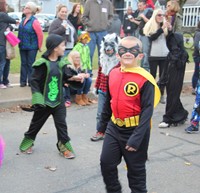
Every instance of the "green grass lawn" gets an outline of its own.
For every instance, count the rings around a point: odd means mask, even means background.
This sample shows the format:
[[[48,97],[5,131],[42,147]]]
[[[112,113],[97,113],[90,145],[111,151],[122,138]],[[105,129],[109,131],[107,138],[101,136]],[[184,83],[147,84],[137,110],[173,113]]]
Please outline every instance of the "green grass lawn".
[[[19,73],[20,71],[20,58],[18,46],[16,46],[16,58],[12,60],[11,61],[10,73]],[[46,48],[45,47],[45,41],[48,34],[47,32],[44,32],[44,40],[42,50],[42,52],[38,52],[37,57],[37,59],[41,57],[42,53],[45,52]],[[97,69],[98,65],[97,48],[96,48],[93,59],[93,69]],[[193,50],[191,49],[187,49],[187,51],[189,55],[189,61],[192,62],[193,62],[192,54]],[[15,32],[16,34],[19,32]]]
[[[20,71],[20,58],[18,46],[15,47],[16,51],[16,58],[12,60],[11,59],[10,73],[19,73]],[[45,44],[46,39],[48,34],[47,32],[44,32],[44,39],[42,48],[42,52],[38,52],[37,57],[37,59],[41,57],[42,54],[46,51]],[[97,50],[96,48],[93,59],[93,69],[97,69],[98,65]],[[18,32],[15,32],[16,36]]]

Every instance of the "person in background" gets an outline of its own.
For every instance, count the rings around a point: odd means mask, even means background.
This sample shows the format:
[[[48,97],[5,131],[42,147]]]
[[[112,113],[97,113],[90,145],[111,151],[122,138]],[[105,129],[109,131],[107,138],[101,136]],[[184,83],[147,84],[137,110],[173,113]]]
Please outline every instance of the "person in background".
[[[83,31],[83,26],[81,22],[82,13],[81,12],[81,4],[79,3],[75,3],[72,9],[72,12],[68,15],[68,19],[74,27],[75,28],[77,33],[78,33],[78,29],[81,28],[82,28]]]
[[[119,64],[119,60],[116,55],[117,54],[118,46],[120,41],[120,37],[116,35],[118,34],[112,33],[114,34],[107,34],[103,39],[101,43],[100,58],[100,65],[98,70],[98,74],[96,80],[94,88],[96,89],[96,94],[98,94],[98,104],[96,120],[96,130],[95,134],[91,137],[91,141],[99,141],[104,139],[105,133],[106,128],[99,127],[100,117],[106,100],[106,96],[108,88],[108,84],[107,83],[110,70],[115,67]]]
[[[70,138],[68,135],[68,130],[66,122],[66,109],[64,105],[62,84],[68,82],[75,85],[77,88],[81,88],[84,78],[76,73],[73,69],[69,68],[61,56],[65,55],[64,54],[65,48],[65,41],[60,35],[52,34],[47,37],[46,42],[46,51],[41,58],[34,62],[33,67],[33,72],[31,78],[32,102],[32,106],[31,108],[34,112],[29,128],[27,132],[25,132],[24,137],[21,143],[19,148],[22,153],[29,154],[33,152],[32,148],[37,135],[40,130],[51,114],[54,120],[55,125],[57,132],[57,139],[58,137],[57,147],[60,153],[64,158],[69,159],[75,158],[75,154],[70,142]]]
[[[65,41],[65,47],[66,45],[64,56],[63,56],[67,62],[67,56],[69,53],[73,48],[77,40],[77,35],[76,30],[69,20],[67,18],[67,6],[63,4],[58,4],[56,14],[57,18],[55,18],[53,22],[51,24],[48,31],[49,34],[55,34],[59,35],[63,37]],[[64,97],[66,101],[65,105],[67,106],[65,107],[69,107],[71,106],[70,97],[70,89],[67,84],[66,84],[64,88]]]
[[[73,50],[69,53],[68,57],[68,61],[70,62],[69,68],[70,67],[73,69],[84,78],[83,84],[82,88],[76,90],[75,101],[75,103],[81,106],[89,105],[91,104],[89,100],[87,95],[90,90],[91,85],[92,83],[92,79],[87,71],[82,65],[81,54],[80,55],[79,51]],[[73,87],[70,86],[70,90],[74,90]]]
[[[40,7],[38,6],[33,2],[28,2],[24,8],[22,12],[26,15],[25,16],[22,20],[19,26],[18,37],[20,39],[19,48],[21,62],[20,77],[20,87],[24,87],[28,84],[30,87],[30,78],[32,71],[32,65],[34,62],[36,58],[38,50],[42,52],[43,34],[42,29],[40,24],[38,20],[33,16],[40,11]]]
[[[138,26],[137,24],[131,21],[132,18],[136,18],[138,15],[138,10],[137,10],[133,12],[132,7],[129,6],[127,9],[127,13],[124,15],[123,24],[123,29],[125,36],[136,36],[136,33],[135,33]]]
[[[100,52],[100,45],[103,38],[107,33],[107,30],[111,24],[113,16],[113,6],[110,0],[87,0],[85,3],[84,8],[84,12],[82,18],[82,22],[85,27],[90,34],[91,40],[88,45],[89,45],[90,49],[90,54],[91,62],[93,61],[93,57],[96,46],[97,46],[98,52],[98,58],[99,60]]]
[[[120,35],[122,24],[118,14],[116,12],[113,6],[114,13],[113,18],[111,24],[108,28],[107,30],[108,34],[116,33],[119,37]]]
[[[6,1],[1,1],[0,4],[0,89],[5,89],[10,86],[9,85],[8,77],[10,64],[10,60],[7,60],[6,57],[6,38],[4,32],[8,29],[10,25],[8,24],[16,24],[16,20],[7,15],[7,8]]]
[[[174,32],[178,32],[182,33],[182,16],[178,13],[180,9],[180,8],[179,4],[177,0],[169,0],[167,3],[166,7],[166,11],[165,16],[167,21],[171,23]]]
[[[149,63],[150,65],[150,72],[155,79],[156,79],[157,69],[158,66],[159,68],[159,78],[160,78],[164,70],[167,60],[167,56],[169,52],[166,41],[168,33],[171,32],[172,28],[171,24],[167,21],[165,19],[163,10],[159,9],[155,9],[152,16],[149,20],[145,25],[143,29],[143,32],[145,36],[149,37],[150,43]],[[160,87],[161,95],[160,103],[165,104],[164,91],[164,87]]]
[[[150,71],[149,63],[148,59],[149,55],[150,45],[149,38],[143,34],[143,29],[145,25],[147,21],[148,22],[152,15],[153,11],[153,9],[152,8],[148,8],[146,4],[146,1],[143,0],[138,2],[138,12],[139,10],[138,17],[136,18],[131,18],[130,20],[138,25],[137,31],[139,38],[142,42],[143,48],[142,47],[144,56],[141,62],[141,67],[142,67],[148,71]]]
[[[192,78],[192,85],[193,91],[192,89],[192,94],[195,94],[195,90],[199,77],[199,72],[200,56],[200,20],[197,25],[197,29],[195,30],[194,39],[194,47],[193,58],[195,66],[194,71]]]
[[[140,40],[132,36],[127,36],[121,40],[118,48],[118,52],[117,56],[120,61],[120,66],[112,69],[109,74],[108,85],[108,89],[106,97],[106,101],[100,119],[100,128],[106,128],[106,132],[101,153],[100,160],[101,171],[106,188],[106,192],[112,193],[110,192],[122,193],[122,188],[118,176],[117,166],[120,164],[123,156],[127,166],[127,176],[129,185],[131,192],[138,193],[147,193],[146,180],[146,165],[150,135],[151,125],[152,127],[151,120],[154,108],[158,104],[160,97],[160,92],[155,80],[150,73],[137,65],[143,56],[142,51],[142,45]]]

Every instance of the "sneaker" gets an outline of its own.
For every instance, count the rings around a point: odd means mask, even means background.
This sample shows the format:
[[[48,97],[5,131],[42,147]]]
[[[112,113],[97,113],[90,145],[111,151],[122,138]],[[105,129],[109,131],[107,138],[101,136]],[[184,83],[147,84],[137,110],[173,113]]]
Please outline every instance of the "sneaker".
[[[194,133],[198,133],[199,132],[199,128],[195,127],[192,125],[185,129],[186,132],[191,134]]]
[[[30,148],[24,151],[20,151],[23,153],[26,154],[32,154],[33,152],[32,147],[30,147]]]
[[[196,95],[196,91],[193,87],[192,91],[192,95]]]
[[[165,122],[161,122],[158,126],[160,128],[166,128],[170,127],[170,124]]]
[[[74,159],[75,157],[75,156],[71,151],[67,150],[64,152],[60,152],[63,157],[67,159]]]
[[[165,99],[166,98],[162,95],[160,99],[160,103],[163,104],[167,103],[166,102]]]
[[[9,83],[5,85],[7,88],[13,88],[13,86]]]
[[[90,138],[92,142],[93,141],[96,141],[103,140],[105,135],[105,134],[101,132],[97,132],[95,135]]]
[[[65,104],[65,106],[66,108],[71,106],[71,102],[70,101],[66,101]]]
[[[0,84],[0,89],[6,89],[7,88],[4,84]]]

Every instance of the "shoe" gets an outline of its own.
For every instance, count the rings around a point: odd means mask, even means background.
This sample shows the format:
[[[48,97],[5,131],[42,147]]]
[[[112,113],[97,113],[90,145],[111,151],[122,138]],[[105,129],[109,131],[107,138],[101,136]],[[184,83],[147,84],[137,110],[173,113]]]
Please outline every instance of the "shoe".
[[[65,104],[66,109],[67,108],[71,106],[71,102],[70,101],[66,101]]]
[[[196,127],[192,125],[185,129],[186,132],[190,134],[194,133],[198,133],[199,132],[199,128]]]
[[[0,84],[0,89],[6,89],[7,88],[4,84]]]
[[[196,95],[196,91],[193,87],[192,91],[192,95]]]
[[[13,88],[13,86],[9,83],[4,85],[8,88]]]
[[[163,104],[167,103],[166,102],[165,99],[166,98],[162,95],[160,99],[160,103]]]
[[[60,152],[63,157],[67,159],[74,159],[75,157],[75,156],[71,151],[67,150],[64,152]]]
[[[96,141],[103,140],[105,135],[105,134],[101,132],[97,132],[95,135],[90,138],[92,142],[93,141]]]
[[[170,127],[170,124],[165,122],[161,122],[158,126],[160,128],[166,128]]]
[[[20,87],[25,87],[26,85],[26,83],[22,83],[21,85],[20,83]]]
[[[33,152],[32,147],[30,147],[30,148],[24,151],[20,151],[23,153],[26,154],[32,154]]]
[[[86,105],[82,99],[82,95],[80,95],[76,94],[75,97],[75,102],[77,105],[84,106]]]

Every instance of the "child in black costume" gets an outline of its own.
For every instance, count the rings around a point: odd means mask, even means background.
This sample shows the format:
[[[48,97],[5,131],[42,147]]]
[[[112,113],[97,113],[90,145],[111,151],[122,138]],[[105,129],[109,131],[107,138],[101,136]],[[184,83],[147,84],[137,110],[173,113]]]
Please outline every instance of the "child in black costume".
[[[35,111],[34,112],[32,120],[28,130],[25,134],[25,136],[21,143],[20,148],[21,152],[28,153],[32,153],[32,148],[37,134],[40,130],[50,115],[52,115],[54,120],[58,138],[57,147],[60,152],[65,158],[70,159],[75,157],[74,152],[71,146],[70,141],[68,134],[66,120],[66,109],[64,104],[63,95],[62,91],[63,83],[69,83],[73,86],[78,88],[82,86],[83,77],[77,74],[76,72],[69,68],[61,57],[64,55],[65,47],[65,43],[62,37],[58,35],[52,34],[47,38],[46,42],[46,46],[47,50],[42,56],[42,58],[38,59],[33,65],[33,71],[31,79],[32,99],[32,105],[31,109]]]

